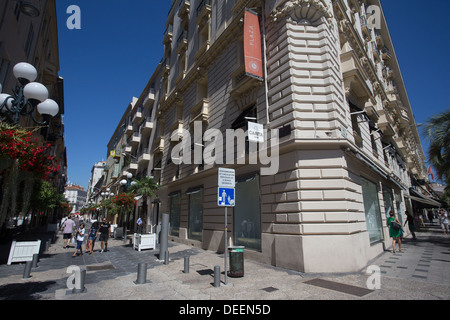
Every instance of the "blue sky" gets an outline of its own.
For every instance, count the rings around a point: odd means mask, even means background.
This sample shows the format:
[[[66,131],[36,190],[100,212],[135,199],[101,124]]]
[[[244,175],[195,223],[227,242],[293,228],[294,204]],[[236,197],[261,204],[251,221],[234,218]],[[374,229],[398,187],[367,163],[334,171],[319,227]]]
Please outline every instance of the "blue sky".
[[[92,166],[100,160],[106,160],[106,146],[111,136],[133,96],[139,96],[163,55],[162,41],[167,16],[172,0],[57,0],[60,66],[60,76],[64,77],[65,93],[65,113],[64,117],[68,163],[68,173],[69,181],[87,188]],[[416,123],[424,123],[431,115],[439,113],[450,107],[449,65],[450,1],[444,0],[428,0],[425,6],[422,0],[381,0],[411,105],[415,115]],[[66,12],[69,5],[78,5],[81,10],[81,30],[68,30],[66,22],[71,15]],[[428,145],[422,138],[425,153]]]

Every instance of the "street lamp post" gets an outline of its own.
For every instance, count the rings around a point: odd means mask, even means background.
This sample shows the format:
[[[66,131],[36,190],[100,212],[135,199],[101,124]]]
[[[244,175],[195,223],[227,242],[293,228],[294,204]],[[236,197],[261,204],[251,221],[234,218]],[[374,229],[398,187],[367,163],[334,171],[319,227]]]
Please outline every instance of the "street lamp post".
[[[106,192],[102,192],[101,195],[103,199],[107,199],[111,196],[114,196],[114,193],[110,192],[110,188],[108,188],[107,187]],[[107,218],[108,210],[107,206],[106,208],[105,206],[105,218]]]
[[[42,84],[38,82],[34,82],[37,77],[37,71],[30,63],[22,62],[15,65],[13,69],[14,76],[16,77],[20,84],[13,89],[12,95],[1,93],[2,87],[0,84],[0,114],[3,121],[10,118],[14,124],[18,124],[20,115],[30,115],[35,123],[39,125],[48,125],[48,119],[57,115],[59,111],[59,105],[53,100],[48,98],[49,93],[46,87]],[[44,121],[40,122],[35,118],[34,113],[35,108],[44,117]]]

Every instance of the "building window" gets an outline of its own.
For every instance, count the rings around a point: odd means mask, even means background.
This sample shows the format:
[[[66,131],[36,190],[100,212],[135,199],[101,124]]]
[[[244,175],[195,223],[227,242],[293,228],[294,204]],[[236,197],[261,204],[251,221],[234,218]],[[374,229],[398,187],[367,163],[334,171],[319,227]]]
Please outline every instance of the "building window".
[[[383,232],[381,216],[381,212],[379,203],[378,190],[376,184],[361,177],[361,182],[363,197],[364,206],[367,228],[369,235],[370,239],[370,243],[374,243],[383,240]]]
[[[188,234],[188,238],[195,240],[202,241],[203,217],[203,188],[201,187],[199,188],[194,188],[186,192],[189,198],[189,207]]]
[[[174,192],[169,194],[169,199],[170,205],[169,210],[170,235],[179,237],[180,220],[181,198],[181,192]]]
[[[25,51],[28,58],[30,55],[32,46],[34,35],[33,25],[31,24],[30,23],[27,40],[25,44]]]
[[[236,205],[234,209],[233,221],[234,225],[234,244],[240,246],[244,246],[249,249],[257,250],[261,250],[261,219],[260,202],[259,179],[259,174],[245,177],[237,180],[236,187]]]

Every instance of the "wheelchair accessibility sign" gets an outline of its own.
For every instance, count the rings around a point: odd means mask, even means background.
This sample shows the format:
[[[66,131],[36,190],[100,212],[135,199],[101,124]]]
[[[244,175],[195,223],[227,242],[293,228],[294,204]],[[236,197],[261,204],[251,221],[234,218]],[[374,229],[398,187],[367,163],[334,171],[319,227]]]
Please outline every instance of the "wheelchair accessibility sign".
[[[234,207],[235,205],[235,189],[233,188],[225,188],[219,187],[218,190],[218,206],[227,207]]]

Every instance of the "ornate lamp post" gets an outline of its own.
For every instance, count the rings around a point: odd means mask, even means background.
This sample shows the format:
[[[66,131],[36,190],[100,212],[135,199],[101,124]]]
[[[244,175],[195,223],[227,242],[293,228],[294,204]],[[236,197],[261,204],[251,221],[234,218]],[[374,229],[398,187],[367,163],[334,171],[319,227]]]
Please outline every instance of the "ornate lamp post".
[[[29,63],[22,62],[15,65],[13,69],[13,72],[20,84],[15,87],[12,94],[0,93],[0,111],[1,119],[10,118],[14,123],[18,124],[20,115],[30,115],[35,123],[39,125],[48,125],[48,119],[57,115],[59,111],[59,105],[53,100],[48,98],[48,91],[46,87],[40,83],[36,82],[32,82],[37,78],[37,70]],[[34,111],[37,107],[38,112],[44,116],[44,121],[42,122],[37,121],[34,115]],[[2,88],[0,84],[0,91],[1,93]]]

